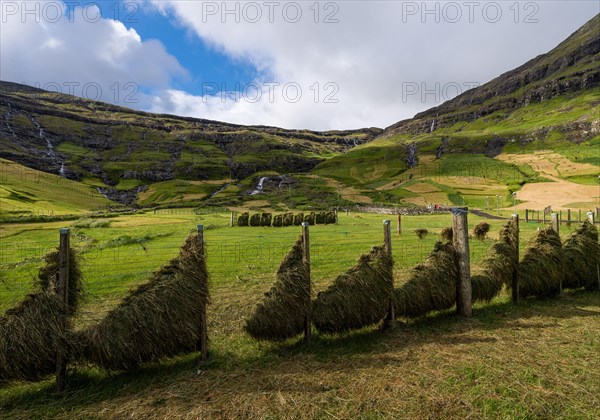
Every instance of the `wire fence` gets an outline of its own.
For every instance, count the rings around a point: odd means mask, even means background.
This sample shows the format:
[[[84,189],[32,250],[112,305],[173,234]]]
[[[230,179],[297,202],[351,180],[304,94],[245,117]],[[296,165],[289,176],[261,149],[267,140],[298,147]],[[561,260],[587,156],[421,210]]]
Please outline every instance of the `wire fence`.
[[[82,314],[88,318],[98,318],[137,285],[141,284],[156,270],[178,255],[179,250],[186,236],[194,231],[193,226],[185,225],[173,232],[161,232],[141,238],[115,235],[97,241],[75,231],[71,237],[71,243],[79,252],[86,296]],[[204,235],[206,243],[212,294],[226,293],[231,302],[242,301],[250,289],[259,295],[270,288],[279,264],[300,234],[300,227],[293,227],[274,229],[266,234],[250,228],[213,228],[209,226]],[[335,230],[317,225],[311,228],[311,271],[316,291],[322,290],[336,277],[352,267],[361,255],[367,252],[374,246],[383,244],[383,231],[378,235],[360,235],[339,229]],[[43,256],[58,246],[58,233],[54,236],[42,236],[42,241],[29,241],[11,242],[10,237],[0,240],[0,309],[4,310],[17,303],[34,288],[39,268],[43,265]],[[408,233],[391,238],[396,273],[400,278],[416,265],[426,259],[439,237],[433,233],[421,240]],[[474,262],[481,261],[488,251],[493,240],[479,241],[473,240],[470,247],[471,258]]]

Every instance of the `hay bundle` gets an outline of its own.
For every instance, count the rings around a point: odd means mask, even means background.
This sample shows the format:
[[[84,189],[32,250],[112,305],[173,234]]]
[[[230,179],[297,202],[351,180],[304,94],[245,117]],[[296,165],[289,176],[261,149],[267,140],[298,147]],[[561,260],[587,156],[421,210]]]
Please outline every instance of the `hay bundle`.
[[[256,339],[277,341],[291,338],[303,332],[305,316],[310,309],[311,302],[309,281],[310,277],[307,265],[303,261],[302,237],[300,237],[281,263],[276,275],[276,281],[272,288],[265,295],[264,299],[256,307],[250,318],[246,321],[245,330]]]
[[[414,268],[409,281],[399,288],[395,288],[395,296],[396,312],[397,316],[416,317],[421,316],[431,311],[449,309],[455,304],[456,296],[456,280],[458,275],[454,249],[450,243],[443,244],[437,241],[434,249],[424,263],[420,264]]]
[[[453,231],[452,227],[447,227],[443,229],[442,230],[440,233],[441,238],[445,241],[450,242],[453,240]]]
[[[492,245],[490,252],[483,261],[481,267],[481,272],[476,274],[471,277],[472,287],[472,295],[473,301],[483,301],[488,302],[496,296],[497,296],[501,289],[503,284],[511,285],[513,272],[517,263],[517,256],[516,241],[518,232],[516,223],[511,220],[501,228],[498,241]]]
[[[271,226],[272,219],[272,215],[271,213],[263,212],[260,217],[260,226],[267,226],[267,227]]]
[[[475,226],[473,231],[474,235],[478,240],[483,241],[486,237],[489,232],[490,228],[490,224],[486,222],[481,222]]]
[[[294,216],[294,226],[300,226],[304,220],[304,215],[303,213],[299,213]]]
[[[257,213],[250,216],[249,225],[253,227],[257,227],[260,226],[261,220],[261,215],[258,213]]]
[[[293,213],[285,213],[283,216],[283,226],[292,226],[294,222],[294,217]]]
[[[538,232],[533,238],[519,266],[519,282],[520,294],[522,297],[533,296],[546,296],[554,294],[559,291],[560,283],[563,277],[563,258],[561,241],[558,235],[551,228],[547,228]]]
[[[567,240],[563,246],[563,251],[565,267],[563,287],[572,289],[584,287],[590,290],[598,288],[598,264],[600,264],[600,246],[598,243],[598,230],[588,221],[584,221],[577,229]]]
[[[320,213],[316,213],[315,223],[318,224],[326,224],[326,213],[324,212],[318,212]]]
[[[308,222],[311,226],[315,225],[315,220],[316,216],[314,212],[312,212],[304,216],[304,222]]]
[[[361,256],[356,265],[345,273],[336,278],[334,282],[326,291],[319,293],[313,307],[313,319],[316,327],[320,332],[329,333],[338,333],[361,328],[378,323],[385,317],[393,292],[392,279],[393,260],[383,247],[374,247],[370,253]]]
[[[81,295],[81,274],[76,253],[71,248],[69,282],[69,300],[67,309],[63,305],[56,292],[58,268],[58,251],[51,252],[45,258],[45,264],[39,271],[37,289],[16,306],[8,310],[0,320],[0,381],[18,379],[35,380],[56,371],[56,360],[59,355],[64,359],[70,358],[74,352],[74,344],[70,330],[71,326],[69,318],[62,318],[61,313],[66,309],[70,315],[76,311],[78,301]]]
[[[208,303],[208,276],[203,248],[196,235],[190,235],[186,240],[178,256],[155,272],[147,282],[134,290],[98,324],[80,332],[79,337],[82,348],[81,358],[108,370],[133,369],[144,363],[181,354],[196,351],[199,338],[201,311],[202,305]]]
[[[425,228],[418,228],[420,229],[415,229],[415,233],[419,239],[420,240],[422,240],[428,235],[429,231]]]
[[[240,227],[248,226],[249,224],[249,214],[250,213],[246,212],[240,215],[237,222]]]
[[[336,223],[336,219],[335,212],[327,212],[326,215],[326,224],[334,224]]]
[[[272,226],[275,227],[282,227],[283,223],[283,215],[279,214],[280,215],[275,215],[273,218],[273,222]]]

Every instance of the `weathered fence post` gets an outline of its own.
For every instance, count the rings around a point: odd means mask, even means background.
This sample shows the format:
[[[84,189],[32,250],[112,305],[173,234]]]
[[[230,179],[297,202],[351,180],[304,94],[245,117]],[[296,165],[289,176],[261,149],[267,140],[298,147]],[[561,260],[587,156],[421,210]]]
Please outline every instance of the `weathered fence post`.
[[[571,221],[571,209],[568,209],[567,212],[567,223],[568,225]]]
[[[562,215],[562,210],[559,210],[559,214],[558,212],[559,216],[558,216],[559,218],[559,225],[562,224],[563,220]]]
[[[544,210],[543,215],[543,223],[545,226],[546,222],[546,210]]]
[[[308,292],[310,297],[312,297],[310,278],[310,250],[309,227],[309,222],[302,222],[303,254],[303,261],[306,266],[308,274]],[[304,340],[309,343],[312,339],[312,322],[311,311],[310,308],[305,315],[304,328]]]
[[[230,218],[230,227],[233,227],[234,225],[234,213],[232,210]]]
[[[579,208],[578,213],[579,213],[578,216],[578,221],[580,224],[582,220],[581,215],[581,211]]]
[[[399,213],[398,212],[397,219],[397,231],[398,235],[401,235],[402,231],[401,222],[402,222],[401,218],[401,214]]]
[[[207,313],[206,302],[203,302],[200,309],[200,320],[199,318],[200,325],[198,346],[198,350],[200,353],[200,357],[198,361],[198,368],[204,362],[208,359],[207,319]],[[204,254],[204,230],[202,224],[197,224],[197,239],[200,246],[200,251],[203,256]]]
[[[520,296],[519,295],[519,259],[520,259],[519,252],[519,237],[520,233],[519,222],[519,218],[518,214],[512,214],[513,222],[516,226],[515,244],[513,244],[516,250],[516,263],[514,266],[512,276],[512,286],[511,284],[512,292],[512,299],[515,303],[519,301]]]
[[[600,207],[596,207],[596,219],[599,220],[600,220]]]
[[[391,285],[391,295],[389,300],[388,309],[384,322],[384,327],[391,327],[395,320],[395,311],[393,298],[394,294],[394,287],[393,274],[392,272]],[[390,220],[384,220],[383,224],[384,230],[384,239],[385,249],[388,254],[391,259],[392,257],[392,249],[391,228],[391,224]]]
[[[337,226],[339,222],[338,219],[338,210],[336,207],[335,212],[335,223]]]
[[[452,211],[453,245],[457,254],[459,277],[456,289],[456,294],[457,312],[466,317],[472,317],[472,291],[470,275],[470,266],[468,228],[468,222],[467,218],[468,212],[468,208],[464,207],[454,207]]]
[[[68,314],[69,316],[69,289],[70,257],[70,232],[68,228],[60,228],[59,257],[59,266],[57,290],[58,297],[62,304],[62,309],[59,315],[62,324],[66,325]],[[56,362],[56,391],[60,393],[64,391],[66,384],[67,360],[58,354]]]
[[[527,209],[525,209],[525,222],[528,223],[529,221],[529,210]]]
[[[551,216],[552,229],[556,232],[557,236],[558,235],[560,234],[559,223],[559,215],[556,213],[552,213]]]
[[[560,236],[560,232],[559,227],[560,223],[559,219],[559,215],[556,213],[552,213],[551,216],[552,220],[551,221],[552,225],[552,229],[554,230],[556,234]],[[562,284],[563,282],[562,275],[559,284],[559,294],[562,294],[562,288],[563,290]]]

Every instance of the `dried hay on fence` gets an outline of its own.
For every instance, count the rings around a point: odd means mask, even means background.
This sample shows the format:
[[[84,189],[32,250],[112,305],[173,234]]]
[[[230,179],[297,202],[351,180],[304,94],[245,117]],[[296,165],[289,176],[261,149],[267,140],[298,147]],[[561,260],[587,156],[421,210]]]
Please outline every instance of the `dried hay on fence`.
[[[396,316],[417,317],[432,311],[450,309],[456,302],[456,280],[458,275],[454,248],[448,243],[437,242],[434,249],[424,263],[420,264],[414,268],[409,281],[400,287],[395,289]]]
[[[286,213],[284,214],[283,215],[283,226],[292,226],[294,222],[294,217],[293,213]]]
[[[319,212],[317,213],[316,214],[315,223],[318,224],[326,224],[326,213],[324,212]]]
[[[291,338],[303,332],[305,317],[311,307],[310,286],[310,277],[307,265],[303,261],[302,237],[300,237],[281,263],[276,275],[276,281],[272,288],[266,293],[264,298],[256,307],[253,313],[246,323],[245,328],[249,335],[257,339],[278,341]]]
[[[487,235],[490,230],[490,224],[486,222],[480,222],[475,226],[473,231],[475,238],[481,241],[485,239]]]
[[[598,243],[598,229],[586,220],[577,229],[567,240],[563,246],[563,251],[565,267],[563,287],[572,289],[584,287],[590,290],[598,288],[598,264],[600,264],[600,246]]]
[[[419,240],[423,240],[429,233],[428,229],[424,228],[419,228],[414,231],[417,236]]]
[[[517,243],[518,228],[515,222],[511,220],[502,227],[499,234],[499,240],[493,244],[489,253],[481,264],[481,271],[471,277],[472,287],[472,297],[473,301],[481,301],[488,302],[498,295],[504,284],[511,285],[512,281],[513,272],[517,264],[517,251],[516,247]]]
[[[327,212],[326,215],[326,224],[335,224],[336,222],[336,217],[335,212]]]
[[[442,230],[440,234],[441,237],[444,241],[451,242],[453,238],[453,231],[452,227],[447,227],[443,229]]]
[[[559,236],[551,228],[547,228],[540,231],[533,237],[523,258],[519,265],[519,292],[522,297],[533,296],[546,296],[558,293],[563,276],[563,260],[562,245]]]
[[[311,213],[304,215],[304,222],[308,222],[311,226],[315,225],[315,220],[316,216],[314,212],[311,212]]]
[[[304,215],[303,213],[299,213],[294,216],[294,226],[300,226],[304,220]]]
[[[270,227],[272,222],[272,215],[271,213],[263,212],[260,216],[260,226]]]
[[[200,337],[201,308],[208,302],[209,295],[208,284],[208,275],[203,247],[196,235],[190,235],[186,240],[178,256],[155,272],[148,281],[134,290],[98,324],[80,332],[79,337],[82,348],[82,359],[108,370],[133,369],[144,363],[195,351]]]
[[[277,215],[276,214],[273,218],[273,221],[272,226],[275,227],[282,227],[283,225],[283,215],[281,214]]]
[[[71,331],[70,319],[62,317],[61,314],[66,308],[70,314],[75,312],[81,293],[81,273],[76,252],[71,248],[70,253],[69,296],[68,309],[64,305],[56,292],[59,257],[58,251],[54,251],[45,256],[45,264],[39,271],[37,289],[16,306],[8,310],[0,320],[0,381],[19,379],[34,380],[55,372],[57,356],[67,360],[74,352],[74,348]]]
[[[261,215],[260,213],[256,213],[250,216],[249,225],[252,227],[256,227],[260,226],[261,222]]]
[[[242,213],[238,218],[238,226],[242,227],[247,226],[249,226],[249,213],[245,212],[246,213]]]
[[[385,317],[393,291],[393,261],[384,247],[374,247],[368,254],[362,255],[354,267],[335,279],[334,283],[326,290],[318,294],[313,306],[313,319],[316,327],[320,332],[329,333],[339,333],[372,325],[377,323]]]

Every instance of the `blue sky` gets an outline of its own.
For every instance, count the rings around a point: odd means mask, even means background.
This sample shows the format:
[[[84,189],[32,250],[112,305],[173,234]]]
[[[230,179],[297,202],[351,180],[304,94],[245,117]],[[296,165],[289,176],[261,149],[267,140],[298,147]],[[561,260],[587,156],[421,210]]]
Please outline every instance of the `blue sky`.
[[[370,126],[385,127],[439,104],[475,86],[481,85],[538,55],[548,52],[600,11],[600,2],[593,0],[447,2],[443,1],[288,1],[262,2],[227,1],[228,8],[237,7],[237,16],[223,14],[222,1],[176,0],[79,1],[72,10],[72,18],[52,19],[50,10],[57,5],[68,9],[63,1],[23,1],[0,0],[3,21],[0,27],[0,79],[6,80],[143,110],[246,124],[270,125],[301,129],[350,129]],[[103,18],[91,20],[84,12],[95,12],[98,4]],[[205,90],[216,85],[221,94]],[[252,19],[253,6],[258,18]],[[35,12],[26,13],[24,7]]]

